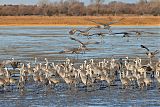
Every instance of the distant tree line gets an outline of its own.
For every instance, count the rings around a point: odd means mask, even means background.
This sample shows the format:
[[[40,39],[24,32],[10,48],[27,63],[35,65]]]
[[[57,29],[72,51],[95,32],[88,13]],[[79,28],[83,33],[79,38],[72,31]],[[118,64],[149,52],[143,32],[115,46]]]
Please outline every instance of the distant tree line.
[[[48,0],[39,0],[38,4],[36,5],[0,5],[0,16],[18,16],[33,15],[52,16],[87,16],[106,15],[119,15],[126,14],[131,15],[129,14],[144,15],[153,15],[155,16],[160,15],[160,0],[139,0],[139,2],[135,3],[126,3],[118,1],[112,1],[107,4],[103,4],[105,0],[91,0],[91,4],[87,5],[84,4],[84,2],[80,2],[80,0],[58,0],[58,2],[51,2]]]

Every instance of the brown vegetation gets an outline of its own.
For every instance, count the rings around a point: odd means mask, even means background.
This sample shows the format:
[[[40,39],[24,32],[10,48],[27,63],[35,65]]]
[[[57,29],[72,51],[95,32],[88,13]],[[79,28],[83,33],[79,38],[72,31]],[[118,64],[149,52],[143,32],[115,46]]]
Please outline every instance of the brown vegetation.
[[[10,25],[24,26],[23,25],[27,26],[32,25],[32,26],[35,25],[35,26],[42,25],[50,26],[55,25],[95,25],[95,23],[88,21],[85,19],[90,19],[95,20],[99,22],[108,22],[112,20],[117,20],[123,17],[119,16],[86,16],[50,16],[52,17],[46,16],[0,16],[0,24],[1,26]],[[160,25],[160,16],[126,16],[124,20],[119,23],[115,24],[116,25]]]
[[[51,2],[48,0],[40,0],[38,4],[36,5],[0,5],[0,16],[19,16],[32,15],[51,16],[94,16],[100,15],[98,16],[115,15],[128,14],[141,15],[145,15],[147,14],[156,16],[160,15],[160,1],[158,0],[139,0],[139,2],[135,3],[126,3],[118,1],[114,1],[107,3],[109,4],[104,4],[104,1],[106,0],[91,0],[92,2],[91,4],[87,5],[86,5],[82,2],[79,1],[81,0],[57,0],[57,2]]]
[[[104,0],[92,0],[91,4],[87,5],[86,5],[82,2],[79,1],[81,0],[60,0],[57,2],[51,2],[48,0],[39,0],[39,3],[36,5],[0,5],[0,25],[53,25],[94,25],[95,23],[86,20],[86,19],[90,19],[95,20],[99,22],[108,22],[112,20],[117,20],[123,17],[126,19],[119,23],[115,24],[116,25],[160,25],[160,4],[159,0],[139,0],[139,2],[135,3],[127,3],[114,1],[107,3],[109,4],[104,4]]]

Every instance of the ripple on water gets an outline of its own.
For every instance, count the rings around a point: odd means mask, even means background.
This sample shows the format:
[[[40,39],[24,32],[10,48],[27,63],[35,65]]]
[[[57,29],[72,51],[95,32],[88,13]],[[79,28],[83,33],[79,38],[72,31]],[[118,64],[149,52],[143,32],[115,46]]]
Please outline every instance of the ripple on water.
[[[114,88],[87,92],[83,89],[75,90],[68,91],[68,88],[62,84],[53,89],[47,93],[42,89],[37,89],[36,92],[32,85],[29,90],[25,93],[21,93],[17,90],[12,92],[0,92],[0,106],[17,107],[52,107],[56,106],[60,107],[67,106],[84,106],[82,107],[88,106],[92,107],[96,106],[101,107],[110,107],[119,106],[138,107],[140,106],[145,107],[156,106],[160,106],[160,91],[157,89],[143,91],[139,90],[125,90]],[[78,47],[79,45],[77,42],[70,40],[68,36],[68,31],[73,27],[63,27],[65,26],[59,27],[33,27],[30,26],[26,27],[0,27],[0,59],[9,59],[13,57],[19,59],[33,62],[35,57],[39,57],[39,60],[43,61],[45,57],[49,57],[49,61],[57,61],[55,62],[63,61],[67,57],[76,59],[77,55],[73,54],[58,54],[58,52],[63,50],[67,48]],[[142,35],[139,39],[135,36],[128,38],[122,38],[122,35],[113,36],[109,35],[106,36],[101,44],[97,45],[91,44],[93,45],[88,45],[88,49],[92,49],[84,54],[78,55],[78,58],[82,59],[97,58],[108,58],[113,56],[118,57],[125,57],[128,55],[132,58],[136,56],[140,56],[146,58],[144,54],[145,50],[140,48],[141,44],[148,46],[152,50],[160,49],[160,34],[154,34],[152,35]],[[113,27],[113,32],[121,32],[129,30],[137,29],[139,30],[155,32],[159,33],[159,27],[155,26],[151,27],[135,26],[129,26],[127,27]],[[82,41],[101,41],[101,39],[97,37],[93,37],[93,39],[87,39],[84,37],[78,36],[80,37],[76,37]],[[106,32],[104,29],[100,31]],[[159,53],[156,57],[160,57]],[[82,26],[78,28],[84,28]]]

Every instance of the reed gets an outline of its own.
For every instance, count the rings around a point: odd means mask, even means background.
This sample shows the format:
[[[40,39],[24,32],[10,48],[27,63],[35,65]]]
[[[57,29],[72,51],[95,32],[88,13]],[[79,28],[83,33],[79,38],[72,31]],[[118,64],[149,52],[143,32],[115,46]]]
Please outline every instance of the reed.
[[[35,26],[80,26],[78,25],[92,26],[96,24],[87,20],[88,19],[95,20],[101,22],[107,22],[112,20],[110,19],[117,20],[123,17],[121,16],[50,16],[52,17],[46,16],[0,16],[0,26]],[[113,24],[116,26],[136,26],[159,26],[160,24],[160,16],[125,16],[125,19],[119,23]]]

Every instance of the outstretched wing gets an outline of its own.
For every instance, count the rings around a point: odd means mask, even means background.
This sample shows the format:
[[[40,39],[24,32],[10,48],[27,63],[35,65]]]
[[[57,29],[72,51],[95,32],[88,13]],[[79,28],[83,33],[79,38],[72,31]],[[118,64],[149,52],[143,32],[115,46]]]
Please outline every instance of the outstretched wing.
[[[75,29],[70,30],[69,33],[71,35],[76,34],[74,33],[78,30],[74,28]]]
[[[111,21],[113,22],[109,22],[105,25],[109,25],[114,24],[120,22],[118,21]]]
[[[94,33],[91,35],[103,36],[107,35],[105,34],[109,34],[111,33],[107,33],[97,32],[99,33]]]
[[[148,34],[160,34],[160,33],[156,32],[152,32],[142,31],[143,33]]]
[[[140,33],[140,34],[143,33],[144,33],[144,31],[134,30],[128,32]]]
[[[100,25],[106,25],[104,23],[93,21],[95,20],[88,20],[90,21]]]
[[[110,33],[106,33],[98,32],[99,33],[94,33],[91,35],[103,35],[108,34]]]
[[[84,43],[77,39],[72,37],[70,37],[70,39],[78,42],[83,45],[84,45]]]
[[[159,53],[160,53],[160,51],[158,50],[157,50],[153,52],[154,54],[155,55]]]
[[[0,65],[6,65],[11,63],[11,60],[5,60],[1,62],[0,61]]]
[[[111,22],[108,22],[107,25],[109,25],[117,23],[123,20],[124,19],[126,18],[121,18],[120,20],[116,20]]]
[[[144,48],[148,51],[150,51],[146,46],[142,45],[141,44],[141,48]]]
[[[160,34],[160,33],[154,32],[141,31],[135,31],[137,30],[133,31],[128,31],[131,32],[140,33],[143,34],[141,33],[146,34]]]
[[[97,28],[95,27],[91,27],[87,28],[84,32],[88,32],[90,30],[94,28]]]
[[[117,33],[111,33],[112,35],[121,34],[127,34],[125,35],[129,34],[127,35],[132,35],[132,33],[126,32],[119,32]]]
[[[4,66],[11,63],[11,61],[9,60],[4,61],[0,62],[0,69],[4,67],[6,67]]]
[[[66,49],[59,52],[59,54],[68,53],[72,53],[75,48],[69,48],[71,49]]]
[[[100,44],[102,42],[98,42],[95,41],[91,42],[87,42],[83,43],[86,45],[93,44]]]

